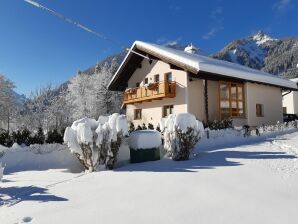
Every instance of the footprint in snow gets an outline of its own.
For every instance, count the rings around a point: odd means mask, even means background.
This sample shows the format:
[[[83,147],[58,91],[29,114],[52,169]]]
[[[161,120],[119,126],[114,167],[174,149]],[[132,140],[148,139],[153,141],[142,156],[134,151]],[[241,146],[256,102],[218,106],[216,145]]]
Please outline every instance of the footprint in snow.
[[[25,217],[22,219],[22,223],[27,223],[31,222],[33,218],[29,217]]]

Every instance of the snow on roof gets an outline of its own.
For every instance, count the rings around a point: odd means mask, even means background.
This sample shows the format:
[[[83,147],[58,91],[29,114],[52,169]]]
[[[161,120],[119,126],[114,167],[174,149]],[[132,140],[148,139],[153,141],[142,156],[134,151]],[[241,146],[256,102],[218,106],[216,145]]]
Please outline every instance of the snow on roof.
[[[295,82],[285,79],[279,77],[262,71],[256,70],[237,64],[225,61],[214,59],[206,56],[194,54],[189,53],[164,46],[159,45],[140,41],[135,41],[130,50],[140,49],[148,53],[154,53],[160,56],[184,65],[190,68],[197,73],[201,71],[239,79],[273,85],[288,89],[297,89],[297,85]],[[120,66],[110,83],[111,84],[118,76],[127,59],[132,52],[130,51]]]
[[[289,80],[293,81],[292,82],[298,83],[298,78],[294,78]]]

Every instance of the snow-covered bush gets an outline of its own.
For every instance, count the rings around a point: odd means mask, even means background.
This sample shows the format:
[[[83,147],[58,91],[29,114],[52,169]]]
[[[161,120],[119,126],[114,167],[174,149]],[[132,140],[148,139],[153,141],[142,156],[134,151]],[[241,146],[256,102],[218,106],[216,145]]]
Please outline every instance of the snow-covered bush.
[[[85,167],[91,171],[95,171],[98,165],[105,165],[105,167],[112,170],[117,160],[117,155],[122,142],[124,136],[128,135],[128,128],[127,119],[125,115],[120,115],[115,113],[107,117],[101,115],[98,120],[86,118],[81,119],[74,122],[71,127],[69,127],[65,130],[64,137],[64,142],[67,143],[72,153],[76,155]]]
[[[164,137],[164,147],[167,153],[171,156],[173,160],[177,161],[184,160],[188,160],[191,152],[199,140],[203,137],[204,133],[204,128],[202,122],[196,120],[195,116],[189,113],[182,113],[178,114],[173,114],[166,118],[162,119],[160,123],[160,127],[163,133]]]

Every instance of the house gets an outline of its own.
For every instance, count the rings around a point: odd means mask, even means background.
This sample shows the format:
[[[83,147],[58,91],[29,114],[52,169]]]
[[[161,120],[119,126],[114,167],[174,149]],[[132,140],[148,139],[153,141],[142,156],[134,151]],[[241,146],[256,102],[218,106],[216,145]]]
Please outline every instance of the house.
[[[214,59],[204,56],[195,54],[196,49],[190,46],[184,51],[174,49],[160,45],[136,41],[128,52],[124,60],[110,82],[108,88],[114,91],[124,91],[123,107],[126,107],[126,112],[128,119],[136,125],[146,124],[151,123],[155,126],[159,123],[160,119],[174,113],[188,112],[194,114],[199,120],[204,121],[223,120],[229,118],[233,119],[233,124],[237,126],[246,124],[252,126],[275,123],[283,120],[282,101],[282,91],[289,90],[296,91],[298,86],[294,82],[271,75],[262,71],[254,70],[244,66]]]
[[[294,91],[288,91],[283,93],[283,113],[286,114],[298,114],[298,92]],[[296,79],[292,79],[290,80],[298,84],[298,78],[294,78]]]

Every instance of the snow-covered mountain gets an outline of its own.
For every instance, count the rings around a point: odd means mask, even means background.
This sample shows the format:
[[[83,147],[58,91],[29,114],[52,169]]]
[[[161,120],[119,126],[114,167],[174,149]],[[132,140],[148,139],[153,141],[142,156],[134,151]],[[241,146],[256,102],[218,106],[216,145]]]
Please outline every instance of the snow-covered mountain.
[[[298,60],[298,38],[291,38],[277,39],[273,38],[261,31],[255,34],[248,37],[235,40],[230,43],[221,50],[210,56],[217,59],[224,60],[236,63],[250,67],[256,69],[262,70],[276,75],[280,75],[287,78],[291,78],[298,77],[298,70],[297,66]]]

